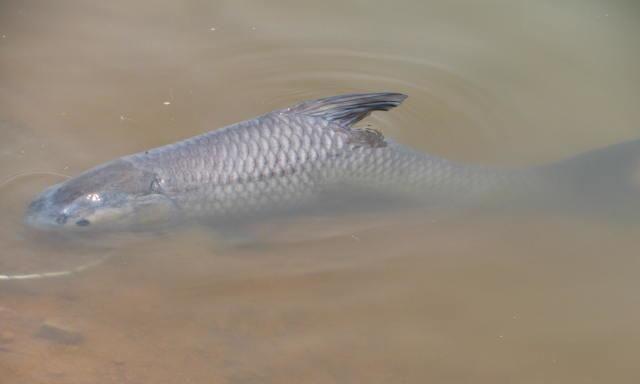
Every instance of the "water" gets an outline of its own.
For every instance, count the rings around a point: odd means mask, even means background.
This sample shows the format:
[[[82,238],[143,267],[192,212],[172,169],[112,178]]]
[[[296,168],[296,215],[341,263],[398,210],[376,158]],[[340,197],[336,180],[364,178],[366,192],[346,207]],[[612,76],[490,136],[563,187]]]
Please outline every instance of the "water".
[[[107,262],[76,277],[0,284],[0,375],[3,383],[176,383],[266,383],[270,382],[367,383],[533,383],[638,382],[637,351],[640,346],[638,288],[637,226],[632,223],[546,212],[488,215],[457,213],[450,217],[410,217],[388,214],[336,218],[314,217],[257,225],[260,244],[232,248],[204,229],[143,236],[110,249],[41,238],[26,231],[20,222],[24,203],[45,186],[114,157],[171,142],[306,99],[340,93],[391,90],[411,95],[397,111],[376,114],[368,121],[390,137],[426,151],[462,161],[506,165],[537,164],[607,144],[640,137],[638,74],[638,7],[634,2],[586,1],[429,1],[402,2],[225,2],[32,2],[4,1],[0,7],[0,180],[11,180],[0,187],[0,273],[19,273],[64,268],[113,253]],[[82,336],[81,341],[64,343],[62,338],[37,336],[43,321]]]

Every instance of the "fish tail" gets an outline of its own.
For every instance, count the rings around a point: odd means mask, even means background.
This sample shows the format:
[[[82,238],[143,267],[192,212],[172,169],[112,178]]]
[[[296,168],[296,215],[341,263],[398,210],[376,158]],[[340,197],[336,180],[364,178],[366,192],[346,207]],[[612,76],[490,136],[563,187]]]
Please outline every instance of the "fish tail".
[[[601,211],[608,211],[617,213],[640,212],[640,139],[624,142],[589,151],[542,168],[542,172],[553,187],[554,193],[560,193],[564,198],[558,200],[564,205],[594,212]]]

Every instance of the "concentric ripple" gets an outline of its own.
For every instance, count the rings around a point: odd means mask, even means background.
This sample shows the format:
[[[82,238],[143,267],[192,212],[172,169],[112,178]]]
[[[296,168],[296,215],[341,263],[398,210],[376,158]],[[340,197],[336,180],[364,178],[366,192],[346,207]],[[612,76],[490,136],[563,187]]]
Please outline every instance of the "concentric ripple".
[[[26,278],[30,276],[35,277],[40,274],[48,274],[52,277],[65,274],[59,272],[69,270],[102,260],[104,256],[104,251],[70,242],[54,234],[34,231],[24,226],[23,221],[24,210],[33,195],[47,186],[63,180],[70,176],[52,171],[31,171],[13,175],[0,183],[0,209],[3,213],[0,222],[0,241],[3,245],[3,251],[0,260],[0,280],[8,280],[7,276],[14,276]]]
[[[519,116],[498,98],[454,70],[438,63],[412,57],[351,50],[310,48],[290,49],[250,50],[216,61],[221,70],[233,70],[243,74],[242,84],[250,85],[250,98],[264,105],[264,110],[279,108],[307,99],[348,92],[392,91],[407,93],[409,97],[399,110],[389,113],[375,113],[367,122],[382,130],[389,137],[435,153],[465,160],[496,160],[495,147],[501,144],[509,126],[513,126]]]

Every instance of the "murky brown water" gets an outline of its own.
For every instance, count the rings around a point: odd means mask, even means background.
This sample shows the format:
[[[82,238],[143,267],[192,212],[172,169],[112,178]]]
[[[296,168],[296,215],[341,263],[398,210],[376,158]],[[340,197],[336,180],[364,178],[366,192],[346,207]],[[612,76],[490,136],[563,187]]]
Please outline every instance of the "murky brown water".
[[[639,383],[640,322],[638,224],[591,218],[563,217],[546,212],[534,215],[460,215],[435,219],[384,215],[336,219],[306,218],[263,225],[259,233],[269,244],[230,248],[204,229],[151,235],[123,244],[105,264],[70,278],[0,283],[0,383],[459,383]],[[27,2],[3,1],[0,6],[0,180],[26,173],[0,186],[0,274],[58,269],[101,256],[106,252],[43,242],[21,227],[22,206],[39,190],[61,178],[36,171],[71,175],[114,157],[174,141],[309,98],[354,91],[398,90],[411,96],[401,108],[370,119],[389,136],[424,150],[463,161],[503,164],[532,164],[551,160],[590,148],[640,136],[639,35],[640,8],[631,1],[540,1],[282,2],[194,1]],[[43,322],[60,333],[43,331]]]

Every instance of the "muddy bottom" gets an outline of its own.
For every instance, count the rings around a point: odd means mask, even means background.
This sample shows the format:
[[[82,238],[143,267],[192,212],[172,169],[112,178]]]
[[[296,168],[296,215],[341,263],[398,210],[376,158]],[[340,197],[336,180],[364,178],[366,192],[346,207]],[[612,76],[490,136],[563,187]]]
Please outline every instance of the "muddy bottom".
[[[534,218],[526,221],[497,217],[395,222],[382,228],[357,230],[323,239],[220,250],[204,231],[194,231],[138,244],[91,271],[70,278],[3,284],[0,294],[2,331],[0,335],[0,369],[8,383],[176,383],[280,383],[287,382],[342,383],[438,382],[521,383],[635,382],[640,379],[634,355],[640,336],[635,327],[640,318],[635,291],[640,264],[635,253],[629,252],[639,230],[621,225],[609,229],[595,223],[577,228],[575,221]],[[185,241],[196,245],[188,253],[180,250]]]

